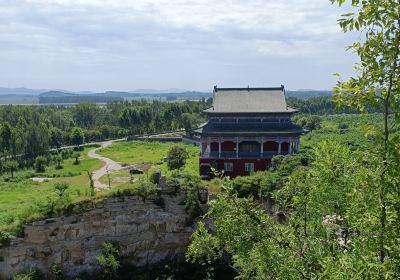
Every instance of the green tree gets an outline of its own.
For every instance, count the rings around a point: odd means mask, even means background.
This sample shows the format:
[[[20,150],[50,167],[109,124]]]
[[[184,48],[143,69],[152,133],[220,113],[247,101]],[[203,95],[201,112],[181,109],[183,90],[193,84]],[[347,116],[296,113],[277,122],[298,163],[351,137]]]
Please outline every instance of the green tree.
[[[62,156],[58,154],[56,154],[53,158],[53,160],[56,164],[56,169],[61,169],[63,168],[62,164],[63,160]]]
[[[46,157],[42,156],[38,156],[35,160],[35,171],[39,173],[44,172],[45,172],[46,164],[47,166],[47,161]]]
[[[98,111],[98,109],[95,103],[89,103],[83,102],[78,104],[73,107],[73,113],[75,121],[80,127],[88,128],[92,127],[95,123],[96,118]]]
[[[357,204],[351,194],[359,192],[360,186],[369,172],[364,165],[363,156],[335,143],[321,143],[315,150],[315,160],[309,167],[299,166],[289,175],[286,183],[282,188],[269,193],[275,198],[274,208],[278,210],[276,219],[267,212],[259,202],[250,197],[238,197],[234,181],[225,181],[223,190],[211,204],[211,208],[207,215],[213,218],[215,229],[211,232],[200,229],[195,235],[188,252],[188,258],[193,261],[215,260],[214,258],[229,257],[227,262],[232,264],[242,279],[353,279],[355,275],[360,275],[359,279],[377,279],[376,270],[361,268],[354,263],[344,266],[345,260],[362,255],[366,251],[355,249],[353,244],[360,244],[371,232],[359,232],[358,219],[354,220],[351,216]],[[286,218],[280,216],[286,212]],[[365,259],[358,262],[363,263]]]
[[[12,129],[9,123],[7,122],[2,125],[0,130],[1,144],[1,149],[4,155],[10,154],[9,153],[11,149],[12,130]]]
[[[184,148],[180,146],[172,146],[168,152],[167,157],[167,164],[169,169],[172,170],[176,169],[180,169],[184,167],[186,163],[186,161],[189,155],[185,148]]]
[[[60,148],[63,142],[62,133],[63,132],[59,129],[54,127],[50,130],[50,145],[51,147]]]
[[[76,127],[72,129],[71,136],[71,140],[72,144],[78,147],[83,144],[84,140],[84,133],[82,129],[77,127]]]
[[[195,115],[190,113],[185,113],[183,114],[182,115],[182,123],[183,127],[188,135],[192,135],[195,128],[198,123],[199,118]]]
[[[98,264],[100,268],[101,272],[100,275],[101,279],[117,279],[119,270],[121,265],[120,264],[120,251],[117,245],[114,244],[108,241],[104,242],[101,248],[99,256],[97,258]]]
[[[321,128],[322,117],[314,115],[309,115],[311,116],[302,116],[298,118],[294,119],[295,123],[300,126],[306,129],[311,131],[314,130]]]
[[[72,157],[75,159],[74,164],[77,165],[81,162],[79,161],[80,155],[80,153],[76,152],[72,154]]]
[[[347,81],[339,81],[335,89],[335,100],[340,104],[347,104],[361,111],[366,111],[368,107],[380,108],[383,113],[383,128],[376,134],[382,134],[381,138],[377,138],[372,151],[381,164],[375,167],[380,171],[380,179],[376,181],[370,179],[369,190],[379,189],[379,193],[376,198],[379,205],[379,211],[374,213],[374,206],[369,211],[371,216],[378,216],[380,219],[370,221],[370,227],[375,227],[379,242],[376,244],[372,238],[366,240],[366,246],[376,247],[379,254],[379,258],[384,268],[399,252],[392,238],[398,228],[398,211],[395,210],[399,202],[398,175],[394,170],[399,170],[399,150],[397,146],[399,139],[398,135],[392,133],[395,126],[399,122],[400,78],[400,4],[398,0],[375,1],[371,0],[351,0],[353,11],[343,15],[339,20],[339,24],[344,32],[359,31],[359,40],[349,47],[359,56],[359,61],[355,67],[356,75]],[[332,0],[332,2],[341,5],[347,1],[344,0]],[[396,260],[399,264],[399,256]]]
[[[3,167],[5,171],[10,173],[12,178],[14,178],[14,172],[17,171],[18,167],[18,162],[15,160],[9,160],[5,162],[4,161]]]
[[[89,183],[90,195],[93,196],[95,195],[95,189],[93,177],[93,173],[88,171],[87,170],[87,174],[89,179]]]

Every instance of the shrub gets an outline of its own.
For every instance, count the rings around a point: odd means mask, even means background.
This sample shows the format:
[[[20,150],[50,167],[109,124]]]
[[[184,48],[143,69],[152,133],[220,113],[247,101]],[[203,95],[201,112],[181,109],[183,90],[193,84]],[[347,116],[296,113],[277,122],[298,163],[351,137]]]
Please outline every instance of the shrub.
[[[237,193],[238,197],[247,197],[251,196],[259,198],[262,197],[268,197],[277,187],[278,175],[274,173],[266,171],[267,172],[256,172],[249,176],[243,177],[239,177],[235,178],[232,182],[232,187],[234,192]]]
[[[71,156],[72,152],[72,150],[70,149],[63,149],[61,152],[61,156],[63,159],[67,159]]]
[[[100,268],[101,274],[100,272],[100,277],[103,279],[117,279],[119,268],[120,270],[120,251],[117,245],[112,243],[108,241],[107,241],[103,243],[99,256],[97,258],[98,264]]]
[[[310,115],[308,116],[302,116],[295,118],[294,117],[294,122],[298,125],[307,129],[311,131],[317,129],[321,128],[322,118],[319,116],[314,115]]]
[[[62,169],[63,167],[61,163],[62,163],[63,159],[60,155],[56,154],[58,155],[56,155],[53,157],[53,161],[54,161],[56,165],[56,169]]]
[[[338,129],[345,129],[349,128],[349,125],[346,123],[342,123],[344,122],[338,124]]]
[[[174,190],[174,192],[178,192],[178,191],[181,187],[180,183],[178,179],[174,177],[167,177],[166,180],[166,187],[169,188],[170,188]]]
[[[47,163],[47,159],[43,156],[38,156],[35,160],[35,171],[38,173],[45,172],[45,168]]]
[[[189,174],[185,174],[184,176],[184,180],[183,182],[184,186],[190,188],[188,189],[196,190],[200,190],[202,186],[202,182],[200,176],[196,175]]]
[[[14,178],[14,172],[17,171],[18,167],[18,162],[14,160],[8,160],[10,161],[6,161],[3,166],[4,170],[5,170],[10,173],[12,178]]]
[[[10,244],[11,239],[11,235],[9,233],[2,231],[0,231],[0,248],[3,247],[9,246]]]
[[[12,279],[15,280],[39,280],[43,279],[38,271],[33,269],[28,270],[30,271],[24,273],[15,275]]]
[[[74,164],[77,165],[81,162],[79,161],[80,153],[76,152],[74,153],[73,153],[72,157],[75,159]]]
[[[189,155],[186,149],[182,147],[178,146],[172,146],[168,152],[167,157],[167,165],[170,170],[179,169],[181,169],[186,163],[186,161]]]
[[[78,147],[82,144],[83,144],[84,140],[84,133],[82,129],[78,127],[76,127],[72,129],[71,134],[71,140],[72,144]]]
[[[87,176],[88,174],[90,184],[89,185],[90,191],[90,195],[93,196],[95,195],[95,190],[94,181],[92,175],[93,175],[92,172],[87,171]]]
[[[186,211],[189,215],[191,220],[201,215],[200,201],[197,192],[193,190],[189,190],[187,193],[185,203],[185,209]]]
[[[158,177],[160,173],[160,171],[158,170],[156,171],[154,171],[150,173],[148,179],[149,177],[149,182],[153,183],[154,184],[158,184]]]
[[[67,190],[68,190],[69,186],[69,184],[64,182],[60,182],[62,183],[56,183],[53,188],[54,188],[54,192],[58,195],[60,199],[64,197]]]
[[[51,276],[53,276],[49,279],[56,280],[63,280],[67,279],[64,274],[64,272],[60,266],[56,264],[53,264],[50,268]]]
[[[144,202],[145,202],[149,195],[157,193],[158,189],[156,185],[152,183],[148,182],[146,183],[141,183],[137,189],[137,195],[141,197]]]

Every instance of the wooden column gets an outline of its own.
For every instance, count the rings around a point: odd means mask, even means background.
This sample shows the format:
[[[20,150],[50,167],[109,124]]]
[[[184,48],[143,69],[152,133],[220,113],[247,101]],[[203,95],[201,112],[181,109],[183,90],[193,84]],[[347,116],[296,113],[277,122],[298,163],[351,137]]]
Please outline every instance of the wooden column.
[[[282,142],[280,140],[278,143],[278,154],[281,154],[281,146]]]
[[[236,137],[236,158],[240,157],[239,156],[239,137]]]
[[[219,147],[219,154],[218,158],[221,158],[221,140],[218,141]]]
[[[264,141],[265,140],[261,139],[261,144],[260,151],[261,159],[263,156],[263,151],[264,153],[263,147]]]

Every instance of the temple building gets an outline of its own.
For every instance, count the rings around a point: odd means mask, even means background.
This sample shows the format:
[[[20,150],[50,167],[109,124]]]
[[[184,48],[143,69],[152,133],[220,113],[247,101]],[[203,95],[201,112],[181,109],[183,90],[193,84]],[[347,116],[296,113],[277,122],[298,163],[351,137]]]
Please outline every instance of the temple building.
[[[249,175],[252,171],[263,171],[269,169],[272,157],[276,155],[285,155],[297,152],[299,148],[299,139],[303,130],[291,122],[291,116],[298,111],[287,106],[284,86],[271,88],[214,88],[213,106],[205,111],[209,120],[196,131],[200,138],[201,153],[200,158],[200,175],[204,178],[210,178],[214,175],[210,172],[211,166],[222,172],[227,176],[233,177]]]

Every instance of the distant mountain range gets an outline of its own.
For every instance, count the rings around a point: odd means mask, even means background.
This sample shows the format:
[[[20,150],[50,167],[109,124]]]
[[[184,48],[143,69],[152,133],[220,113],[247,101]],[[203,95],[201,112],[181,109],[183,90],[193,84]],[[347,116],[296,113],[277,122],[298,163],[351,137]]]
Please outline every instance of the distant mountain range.
[[[198,100],[202,98],[208,98],[212,97],[212,92],[208,92],[192,91],[183,89],[173,88],[164,90],[146,89],[138,89],[126,92],[120,91],[109,91],[98,93],[89,91],[73,92],[65,90],[55,90],[22,88],[10,88],[0,87],[0,104],[32,104],[77,103],[86,101],[89,102],[104,103],[112,101],[131,100],[138,100],[143,99],[152,100],[157,99],[173,101],[174,100]],[[333,92],[325,90],[286,90],[286,97],[294,97],[302,99],[307,99],[312,97],[325,96],[331,96]]]

